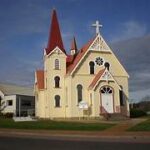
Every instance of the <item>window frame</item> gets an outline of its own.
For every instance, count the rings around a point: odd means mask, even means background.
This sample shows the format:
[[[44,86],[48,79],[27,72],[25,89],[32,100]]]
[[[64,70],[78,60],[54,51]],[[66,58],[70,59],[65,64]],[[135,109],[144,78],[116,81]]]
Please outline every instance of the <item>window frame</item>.
[[[81,84],[77,84],[76,88],[77,90],[77,104],[79,104],[83,99],[83,86]],[[80,86],[80,87],[79,88],[79,86]],[[80,92],[80,90],[81,90],[81,91]]]
[[[7,100],[7,106],[13,106],[13,100]],[[10,103],[11,103],[11,104],[10,105]]]
[[[96,74],[95,73],[95,62],[94,61],[90,61],[89,63],[89,67],[90,71],[89,69],[90,75]]]
[[[55,76],[54,79],[54,84],[55,82],[54,87],[56,88],[60,88],[60,77],[59,76]]]
[[[55,95],[54,99],[55,101],[54,100],[55,106],[55,108],[60,108],[61,106],[61,99],[60,95]]]
[[[55,59],[54,64],[54,69],[56,70],[60,70],[60,61],[57,57],[57,59]]]

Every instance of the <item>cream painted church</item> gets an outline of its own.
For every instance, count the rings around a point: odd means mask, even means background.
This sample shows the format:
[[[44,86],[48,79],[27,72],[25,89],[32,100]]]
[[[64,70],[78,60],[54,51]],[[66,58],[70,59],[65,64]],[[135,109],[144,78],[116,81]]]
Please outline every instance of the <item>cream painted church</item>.
[[[96,29],[96,35],[80,49],[78,49],[75,38],[73,38],[69,55],[64,48],[64,47],[58,20],[57,17],[56,10],[53,10],[48,42],[47,46],[44,50],[44,70],[37,70],[35,73],[35,84],[34,88],[36,100],[36,116],[40,118],[47,118],[51,119],[60,118],[77,118],[81,117],[96,118],[101,118],[115,114],[119,114],[123,116],[129,116],[128,89],[128,80],[129,76],[124,68],[105,41],[98,30],[101,26],[97,20],[93,25]]]

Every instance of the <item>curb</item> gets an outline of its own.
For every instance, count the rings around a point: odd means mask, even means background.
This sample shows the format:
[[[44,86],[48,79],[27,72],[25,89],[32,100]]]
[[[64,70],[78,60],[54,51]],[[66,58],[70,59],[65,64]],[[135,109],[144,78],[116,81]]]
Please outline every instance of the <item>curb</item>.
[[[114,133],[108,132],[110,133],[102,132],[91,132],[73,131],[58,131],[51,130],[53,131],[41,130],[35,130],[37,131],[31,130],[12,129],[0,129],[0,136],[7,137],[27,138],[31,138],[46,139],[51,139],[66,140],[70,140],[95,141],[111,141],[116,142],[114,141],[127,142],[135,142],[150,143],[150,132],[130,132]]]

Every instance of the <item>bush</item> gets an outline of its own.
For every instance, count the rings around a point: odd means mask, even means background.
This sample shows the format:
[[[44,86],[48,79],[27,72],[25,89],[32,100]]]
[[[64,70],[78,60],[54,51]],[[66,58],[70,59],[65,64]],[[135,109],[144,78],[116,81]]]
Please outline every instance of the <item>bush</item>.
[[[135,118],[145,116],[147,115],[145,111],[137,109],[131,109],[130,112],[130,116],[131,118]]]
[[[5,112],[4,117],[8,118],[12,118],[13,117],[13,113],[6,113]]]
[[[0,117],[3,117],[3,115],[0,111]]]

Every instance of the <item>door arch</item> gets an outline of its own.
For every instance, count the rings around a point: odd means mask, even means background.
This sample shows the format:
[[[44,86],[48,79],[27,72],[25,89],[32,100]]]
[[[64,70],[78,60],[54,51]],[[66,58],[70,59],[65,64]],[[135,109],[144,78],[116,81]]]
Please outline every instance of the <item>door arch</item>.
[[[104,111],[108,113],[114,113],[114,100],[113,96],[114,98],[113,94],[114,96],[114,91],[112,87],[106,85],[106,86],[101,87],[100,90],[100,103]]]

